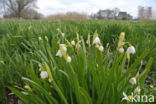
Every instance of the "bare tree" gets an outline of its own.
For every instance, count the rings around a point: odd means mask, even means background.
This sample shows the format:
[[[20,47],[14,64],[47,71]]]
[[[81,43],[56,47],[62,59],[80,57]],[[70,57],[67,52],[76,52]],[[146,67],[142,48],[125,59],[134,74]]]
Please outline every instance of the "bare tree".
[[[27,10],[31,8],[31,9],[35,7],[35,4],[37,0],[5,0],[5,2],[4,2],[7,9],[7,14],[4,15],[11,15],[13,17],[17,17],[18,18],[22,17],[22,12]]]
[[[0,15],[2,15],[4,11],[5,7],[4,4],[5,1],[4,0],[0,0]]]

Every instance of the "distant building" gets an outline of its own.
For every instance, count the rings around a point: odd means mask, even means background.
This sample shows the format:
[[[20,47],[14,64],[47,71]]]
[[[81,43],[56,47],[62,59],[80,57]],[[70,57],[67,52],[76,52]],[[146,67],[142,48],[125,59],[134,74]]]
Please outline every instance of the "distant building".
[[[111,19],[115,19],[114,15],[112,10],[99,10],[97,14],[97,18],[98,17],[101,19],[107,20]]]
[[[100,10],[95,14],[91,17],[94,19],[102,19],[106,20],[115,19],[114,12],[114,11],[108,9],[106,10]]]
[[[124,19],[131,20],[133,17],[129,14],[126,12],[117,11],[113,10],[105,9],[107,10],[99,10],[96,14],[92,15],[92,18],[95,19],[100,19],[107,20],[116,19],[120,20]]]
[[[124,19],[131,20],[133,17],[129,14],[126,12],[119,12],[118,16],[115,18],[120,20]]]
[[[152,13],[152,7],[147,7],[139,6],[138,9],[138,18],[141,20],[152,20],[152,19],[153,13],[152,15],[153,11]]]

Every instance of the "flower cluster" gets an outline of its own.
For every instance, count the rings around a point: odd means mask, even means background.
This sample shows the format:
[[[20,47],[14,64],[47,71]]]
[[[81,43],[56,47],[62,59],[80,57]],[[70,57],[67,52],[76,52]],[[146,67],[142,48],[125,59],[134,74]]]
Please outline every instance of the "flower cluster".
[[[137,83],[136,77],[132,77],[129,81],[132,85],[136,85]],[[134,93],[137,94],[135,95],[140,94],[141,88],[140,90],[140,86],[137,86],[134,91]]]
[[[130,42],[125,42],[125,32],[121,32],[119,38],[119,40],[117,50],[120,52],[118,53],[123,53],[124,51],[124,50],[123,46],[127,43],[128,43]],[[130,44],[129,43],[129,47],[128,47],[126,52],[129,56],[129,54],[133,54],[137,51],[135,51],[135,47]]]
[[[59,46],[59,50],[57,51],[56,56],[63,57],[67,62],[71,62],[71,58],[67,53],[67,48],[65,44],[60,44]]]
[[[96,48],[98,48],[100,52],[101,50],[101,53],[104,49],[104,48],[101,43],[100,39],[96,31],[93,36],[93,40],[92,44],[96,46]],[[89,43],[88,41],[87,43]]]

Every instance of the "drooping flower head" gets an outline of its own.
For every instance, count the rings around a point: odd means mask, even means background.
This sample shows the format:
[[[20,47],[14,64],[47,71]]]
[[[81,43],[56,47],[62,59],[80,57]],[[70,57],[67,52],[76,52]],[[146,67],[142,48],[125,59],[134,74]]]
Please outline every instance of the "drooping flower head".
[[[65,33],[60,34],[62,35],[63,38],[65,35]]]
[[[135,77],[132,77],[129,81],[132,85],[136,84],[137,82]]]
[[[139,85],[134,91],[134,93],[140,93],[141,90]]]
[[[93,44],[101,44],[101,42],[99,38],[100,37],[97,37],[93,40]]]
[[[123,53],[124,52],[124,48],[120,48],[118,49],[119,53]]]
[[[75,45],[75,41],[73,40],[72,39],[71,43],[74,47]]]
[[[40,75],[41,79],[49,78],[48,77],[48,75],[47,71],[41,71]]]
[[[102,45],[99,47],[99,51],[101,51],[101,53],[104,49]]]
[[[71,57],[69,56],[68,55],[66,59],[69,64],[71,61]]]
[[[132,54],[136,53],[135,48],[134,46],[130,45],[127,50],[126,53],[131,54]]]
[[[38,40],[41,41],[42,41],[42,37],[38,37]]]

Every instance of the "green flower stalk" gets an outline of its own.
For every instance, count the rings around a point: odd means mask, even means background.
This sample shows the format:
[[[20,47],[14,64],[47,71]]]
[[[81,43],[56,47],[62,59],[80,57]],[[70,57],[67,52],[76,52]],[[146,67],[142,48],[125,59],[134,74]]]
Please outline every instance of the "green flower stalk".
[[[124,51],[124,48],[123,47],[125,43],[125,32],[121,32],[119,36],[119,40],[117,50],[121,53],[125,52]]]
[[[88,38],[86,42],[87,43],[89,47],[91,47],[90,40],[90,34],[88,34]]]
[[[62,38],[63,37],[65,36],[65,32],[64,34],[58,27],[57,30],[60,35],[61,33]]]

